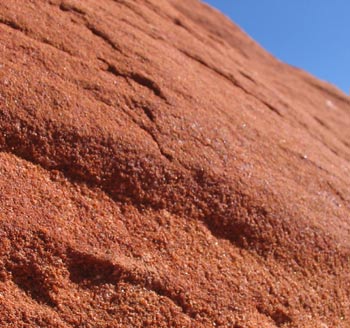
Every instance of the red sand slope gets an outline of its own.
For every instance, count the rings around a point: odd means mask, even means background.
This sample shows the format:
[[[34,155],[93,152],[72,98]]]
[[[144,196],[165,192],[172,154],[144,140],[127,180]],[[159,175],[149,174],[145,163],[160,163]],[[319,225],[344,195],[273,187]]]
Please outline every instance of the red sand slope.
[[[195,0],[0,0],[0,327],[271,327],[350,327],[350,237],[350,99],[335,88],[276,60],[219,13]]]

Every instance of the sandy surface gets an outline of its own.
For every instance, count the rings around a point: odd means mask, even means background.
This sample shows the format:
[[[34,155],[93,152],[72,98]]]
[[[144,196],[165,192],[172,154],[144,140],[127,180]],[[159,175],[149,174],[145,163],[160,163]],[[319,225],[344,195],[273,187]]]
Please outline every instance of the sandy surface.
[[[350,237],[350,99],[339,90],[275,59],[222,15],[195,0],[68,0],[0,0],[0,327],[225,327],[242,328],[287,327],[345,328],[350,326]]]

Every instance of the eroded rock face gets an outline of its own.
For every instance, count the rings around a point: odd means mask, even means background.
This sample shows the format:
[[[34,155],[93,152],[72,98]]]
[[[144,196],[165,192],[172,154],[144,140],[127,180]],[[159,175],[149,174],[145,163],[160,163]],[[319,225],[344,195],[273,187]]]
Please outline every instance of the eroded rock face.
[[[221,14],[194,0],[30,0],[0,0],[0,314],[0,325],[6,327],[350,327],[349,292],[350,164],[350,100],[337,89],[274,59]]]

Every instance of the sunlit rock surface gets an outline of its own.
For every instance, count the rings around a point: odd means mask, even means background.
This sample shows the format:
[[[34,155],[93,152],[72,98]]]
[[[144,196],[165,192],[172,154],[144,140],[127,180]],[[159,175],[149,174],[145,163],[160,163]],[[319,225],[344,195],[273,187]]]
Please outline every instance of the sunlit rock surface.
[[[350,173],[350,99],[337,89],[277,60],[262,49],[227,18],[196,0],[30,0],[0,0],[0,323],[1,327],[315,327],[350,327],[349,281]]]

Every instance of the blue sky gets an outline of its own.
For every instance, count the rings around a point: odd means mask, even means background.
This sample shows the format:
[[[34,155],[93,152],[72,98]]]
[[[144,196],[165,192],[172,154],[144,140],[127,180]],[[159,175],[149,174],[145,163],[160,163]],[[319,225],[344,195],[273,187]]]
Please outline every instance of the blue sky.
[[[283,61],[306,70],[319,78],[330,82],[349,94],[350,86],[350,0],[217,0],[204,0],[209,4],[215,7],[228,16],[267,50]]]

